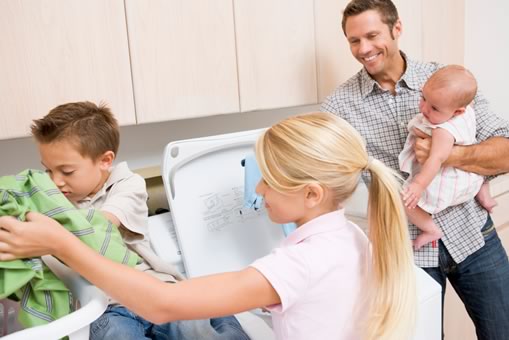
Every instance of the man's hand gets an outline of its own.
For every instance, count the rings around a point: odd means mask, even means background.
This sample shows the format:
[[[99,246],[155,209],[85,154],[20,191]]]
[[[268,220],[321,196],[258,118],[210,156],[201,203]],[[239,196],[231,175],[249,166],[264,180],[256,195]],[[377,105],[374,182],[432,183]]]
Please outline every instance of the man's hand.
[[[431,137],[426,134],[417,128],[413,128],[413,133],[415,134],[415,138],[414,151],[415,157],[418,163],[422,165],[428,159],[431,147]]]
[[[21,258],[36,257],[49,254],[53,254],[58,248],[59,240],[60,236],[65,235],[65,229],[56,221],[44,215],[34,212],[29,212],[26,216],[26,222],[22,222],[13,217],[9,216],[0,217],[0,261],[7,261]]]

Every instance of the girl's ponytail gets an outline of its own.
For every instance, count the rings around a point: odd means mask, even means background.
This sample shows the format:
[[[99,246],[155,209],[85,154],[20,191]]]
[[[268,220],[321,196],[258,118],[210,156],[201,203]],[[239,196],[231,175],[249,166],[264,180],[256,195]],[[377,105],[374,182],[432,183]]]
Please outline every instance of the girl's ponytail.
[[[413,262],[413,256],[406,217],[400,196],[399,190],[398,175],[379,161],[375,159],[368,158],[366,169],[371,173],[371,181],[369,187],[368,213],[369,235],[372,246],[372,267],[370,271],[373,295],[370,297],[371,311],[367,329],[367,339],[409,339],[415,324],[417,303],[415,274]]]

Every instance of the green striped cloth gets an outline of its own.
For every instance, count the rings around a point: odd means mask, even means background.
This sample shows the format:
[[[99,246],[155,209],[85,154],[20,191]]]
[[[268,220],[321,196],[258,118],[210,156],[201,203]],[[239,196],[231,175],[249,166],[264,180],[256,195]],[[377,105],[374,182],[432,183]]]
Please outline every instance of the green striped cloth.
[[[0,177],[0,216],[13,216],[24,221],[26,213],[30,211],[36,211],[54,219],[92,248],[107,257],[117,262],[133,266],[138,262],[138,256],[126,247],[117,228],[99,212],[92,209],[76,209],[58,189],[45,172],[34,170],[26,170],[15,176],[8,176]],[[9,297],[20,301],[20,311],[18,317],[19,322],[25,327],[29,327],[46,324],[71,312],[73,303],[71,294],[61,281],[50,271],[40,258],[28,259],[0,262],[0,298]]]

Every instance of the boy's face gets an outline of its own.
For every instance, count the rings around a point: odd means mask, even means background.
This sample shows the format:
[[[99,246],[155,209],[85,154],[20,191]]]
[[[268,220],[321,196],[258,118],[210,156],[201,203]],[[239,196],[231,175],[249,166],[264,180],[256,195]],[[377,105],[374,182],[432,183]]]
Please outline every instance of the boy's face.
[[[42,164],[53,181],[64,195],[72,202],[77,202],[98,192],[106,181],[109,175],[108,170],[112,163],[114,157],[113,152],[109,151],[94,161],[89,157],[85,157],[80,154],[75,145],[69,141],[63,140],[45,144],[38,144]]]

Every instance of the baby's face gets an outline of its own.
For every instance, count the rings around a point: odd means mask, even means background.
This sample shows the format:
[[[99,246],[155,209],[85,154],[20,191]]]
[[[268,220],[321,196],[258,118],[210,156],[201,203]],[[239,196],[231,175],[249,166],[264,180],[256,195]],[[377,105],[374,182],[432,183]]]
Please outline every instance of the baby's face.
[[[425,84],[422,90],[420,103],[419,106],[420,111],[429,122],[436,125],[446,122],[454,116],[459,107],[455,104],[451,98],[451,94],[446,90],[436,90],[427,84]]]
[[[61,192],[72,202],[77,202],[96,193],[102,186],[105,180],[104,165],[99,161],[95,161],[88,157],[83,157],[72,142],[63,140],[45,144],[38,144],[42,164],[53,181]]]

